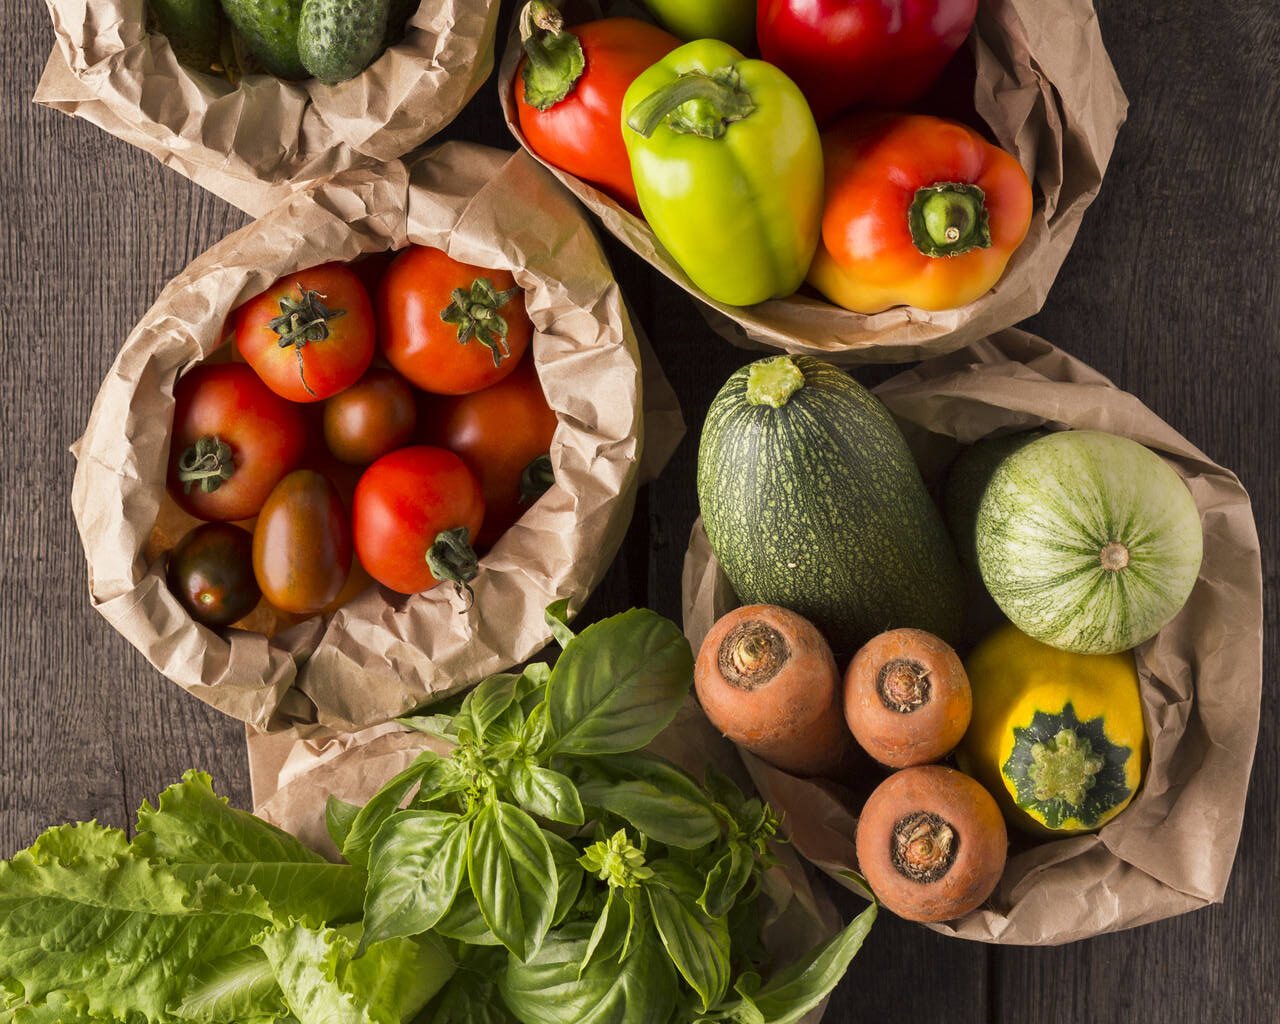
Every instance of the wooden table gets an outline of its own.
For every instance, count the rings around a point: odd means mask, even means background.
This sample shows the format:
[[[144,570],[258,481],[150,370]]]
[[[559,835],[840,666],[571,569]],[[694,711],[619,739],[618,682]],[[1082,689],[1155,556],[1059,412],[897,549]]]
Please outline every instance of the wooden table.
[[[236,805],[249,806],[242,727],[166,682],[88,606],[84,562],[69,507],[73,462],[66,449],[86,424],[91,402],[119,346],[166,282],[212,243],[249,218],[96,127],[28,104],[54,37],[43,6],[5,4],[4,113],[0,123],[4,197],[3,489],[3,595],[0,616],[0,856],[9,856],[52,823],[90,818],[125,827],[137,806],[193,766],[205,768]],[[1145,402],[1217,461],[1238,471],[1257,509],[1271,612],[1280,568],[1280,264],[1275,241],[1280,208],[1280,82],[1276,73],[1280,31],[1274,0],[1208,6],[1193,0],[1097,0],[1103,34],[1132,106],[1105,181],[1042,313],[1023,325],[1089,362]],[[1280,926],[1276,834],[1280,827],[1280,710],[1267,700],[1236,870],[1224,905],[1130,931],[1054,949],[1000,948],[949,940],[885,914],[833,1000],[827,1021],[898,1020],[947,1024],[995,1021],[1116,1021],[1272,1022],[1280,1019]],[[694,469],[700,413],[731,370],[751,358],[708,332],[690,299],[609,239],[608,254],[682,401],[692,429],[662,479],[642,491],[624,551],[585,613],[592,617],[642,603],[678,620],[680,566],[695,509]],[[511,149],[491,79],[446,134]],[[1266,659],[1279,653],[1271,614]]]

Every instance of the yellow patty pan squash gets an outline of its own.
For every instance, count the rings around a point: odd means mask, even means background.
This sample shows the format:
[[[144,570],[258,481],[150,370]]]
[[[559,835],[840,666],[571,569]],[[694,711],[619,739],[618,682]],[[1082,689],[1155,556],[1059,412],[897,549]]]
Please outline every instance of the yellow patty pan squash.
[[[965,663],[972,687],[973,707],[971,722],[959,749],[960,766],[977,777],[998,798],[1009,822],[1040,836],[1062,836],[1097,830],[1128,805],[1141,782],[1147,763],[1147,742],[1133,654],[1087,655],[1058,650],[1031,638],[1012,625],[1004,625],[984,639]]]

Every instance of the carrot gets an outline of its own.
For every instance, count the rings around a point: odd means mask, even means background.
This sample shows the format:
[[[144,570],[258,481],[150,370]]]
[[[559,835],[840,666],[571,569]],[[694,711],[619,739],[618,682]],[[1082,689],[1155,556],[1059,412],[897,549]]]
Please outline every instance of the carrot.
[[[880,901],[901,918],[918,921],[942,921],[959,917],[977,908],[991,895],[1004,869],[1007,845],[1006,828],[995,800],[978,782],[953,769],[936,765],[909,767],[890,776],[868,797],[856,830],[856,850],[861,872]]]
[[[838,671],[829,645],[810,621],[785,609],[769,605],[750,605],[734,610],[717,621],[699,649],[695,672],[696,693],[709,719],[726,737],[782,770],[801,776],[834,774],[853,746],[841,712]]]
[[[964,666],[952,648],[936,636],[917,629],[902,628],[879,634],[858,651],[847,669],[844,682],[845,717],[852,734],[865,751],[886,767],[902,768],[940,760],[959,743],[969,725],[972,709],[972,694]]]

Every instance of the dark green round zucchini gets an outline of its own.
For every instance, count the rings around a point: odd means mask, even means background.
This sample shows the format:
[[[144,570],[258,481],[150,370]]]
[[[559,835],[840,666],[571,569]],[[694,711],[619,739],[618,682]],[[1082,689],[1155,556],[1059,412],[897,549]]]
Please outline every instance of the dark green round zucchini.
[[[963,587],[959,566],[945,527],[901,433],[883,404],[841,370],[811,356],[782,356],[761,360],[735,372],[713,400],[705,422],[699,450],[697,485],[703,522],[712,548],[742,602],[774,604],[793,610],[814,622],[838,652],[851,653],[875,634],[897,627],[919,627],[955,644],[963,619]]]

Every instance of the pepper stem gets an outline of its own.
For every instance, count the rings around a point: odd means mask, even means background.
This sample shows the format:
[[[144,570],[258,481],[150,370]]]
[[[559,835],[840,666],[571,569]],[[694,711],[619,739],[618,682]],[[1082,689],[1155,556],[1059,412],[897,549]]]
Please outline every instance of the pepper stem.
[[[740,74],[735,66],[727,65],[708,72],[694,71],[688,72],[652,93],[634,107],[627,122],[632,130],[648,139],[664,120],[671,131],[682,134],[694,134],[710,139],[722,138],[730,123],[744,119],[755,110],[756,106],[749,92],[742,86]]]
[[[804,386],[805,381],[804,374],[789,356],[784,355],[759,360],[749,366],[745,397],[748,403],[754,405],[767,405],[773,408],[781,408],[795,392]]]
[[[184,493],[189,493],[193,484],[198,484],[204,493],[212,493],[234,474],[235,468],[232,447],[216,435],[202,437],[182,452],[179,458],[177,477],[183,484]]]
[[[468,608],[474,599],[474,592],[468,583],[478,575],[478,559],[470,544],[470,532],[465,526],[440,531],[425,556],[430,571],[437,580],[452,582],[459,596],[465,590],[468,596]]]
[[[523,48],[527,56],[522,73],[525,102],[543,112],[563,99],[573,90],[585,71],[585,58],[580,41],[573,33],[564,29],[563,16],[555,7],[543,0],[531,0],[520,12],[520,31]]]
[[[339,318],[347,312],[342,309],[329,309],[322,301],[324,297],[321,293],[299,287],[300,298],[296,299],[286,295],[279,300],[280,315],[269,321],[268,327],[279,336],[278,345],[282,349],[293,345],[296,354],[300,378],[305,390],[312,395],[316,394],[306,381],[302,350],[308,343],[322,341],[329,337],[329,321]]]
[[[475,280],[470,289],[456,288],[451,295],[451,302],[439,315],[443,322],[457,325],[457,339],[460,344],[466,344],[474,337],[491,350],[495,367],[499,366],[503,358],[511,355],[506,340],[508,324],[498,311],[521,291],[518,287],[499,292],[490,280],[482,277]]]
[[[544,453],[531,460],[521,473],[519,504],[526,504],[534,501],[549,489],[555,482],[554,472],[549,453]]]
[[[941,182],[918,189],[908,211],[908,225],[914,245],[923,254],[932,257],[954,256],[992,245],[983,189],[975,185],[951,182]]]

